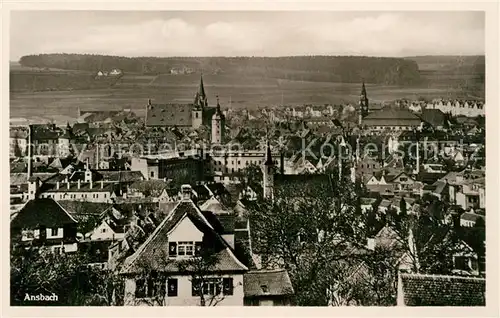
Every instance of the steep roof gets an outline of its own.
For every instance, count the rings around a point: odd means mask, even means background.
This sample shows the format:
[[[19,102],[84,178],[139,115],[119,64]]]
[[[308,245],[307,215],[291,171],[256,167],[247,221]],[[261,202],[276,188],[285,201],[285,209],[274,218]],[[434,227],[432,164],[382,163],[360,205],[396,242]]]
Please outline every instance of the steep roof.
[[[141,270],[141,264],[145,264],[149,267],[160,271],[175,272],[179,271],[179,261],[174,259],[165,261],[165,256],[168,252],[168,236],[171,230],[186,217],[204,234],[203,241],[204,246],[213,249],[217,259],[217,264],[214,271],[245,271],[247,269],[236,257],[226,241],[217,233],[196,205],[190,200],[185,200],[178,203],[169,216],[164,219],[151,235],[132,256],[129,257],[125,262],[122,273],[133,273]]]
[[[378,111],[373,112],[367,115],[363,120],[363,124],[370,126],[398,126],[396,125],[405,126],[418,126],[422,121],[419,117],[407,109],[403,109],[386,107]]]
[[[61,227],[67,224],[75,224],[78,222],[53,199],[43,198],[45,199],[36,199],[28,201],[24,207],[19,212],[15,218],[11,222],[11,228],[36,228],[41,226],[50,227]]]
[[[171,103],[167,104],[152,104],[148,105],[147,109],[146,118],[146,126],[176,126],[191,127],[192,123],[192,112],[194,105],[192,104],[174,104]]]
[[[406,306],[485,306],[485,289],[486,281],[482,278],[478,278],[454,276],[413,274],[400,274],[400,279],[399,284],[403,285],[398,287],[398,292],[403,294],[397,295]]]
[[[101,170],[96,172],[102,176],[102,180],[112,182],[130,182],[141,181],[145,179],[141,171],[105,171]]]
[[[247,272],[243,276],[243,281],[244,297],[271,296],[292,295],[294,292],[288,273],[285,269],[278,269],[274,270],[256,270]]]
[[[441,126],[443,126],[445,121],[445,115],[441,110],[437,109],[423,109],[420,118],[424,121],[430,124],[434,127]]]
[[[28,182],[28,174],[26,173],[10,173],[10,185],[16,185],[27,184]],[[55,176],[53,175],[57,175],[54,173],[33,173],[33,176],[37,177],[43,182],[49,178]]]
[[[98,217],[111,207],[111,204],[107,203],[103,203],[82,201],[77,201],[63,200],[56,202],[62,206],[72,217],[79,221],[84,220],[90,216],[94,216]]]

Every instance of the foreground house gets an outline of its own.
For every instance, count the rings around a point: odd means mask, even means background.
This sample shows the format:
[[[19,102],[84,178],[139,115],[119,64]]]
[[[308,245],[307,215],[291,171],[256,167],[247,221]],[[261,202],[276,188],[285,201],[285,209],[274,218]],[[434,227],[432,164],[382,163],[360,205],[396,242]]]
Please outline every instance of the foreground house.
[[[217,231],[191,199],[192,190],[190,186],[186,185],[182,187],[182,199],[136,252],[125,260],[121,272],[125,277],[125,305],[200,305],[203,301],[207,304],[214,303],[221,305],[243,305],[243,275],[248,269],[241,261],[237,259],[230,245]],[[203,266],[205,251],[210,251],[212,257],[216,260],[214,266]],[[151,274],[144,277],[144,271]],[[206,268],[202,272],[199,267]]]
[[[51,251],[58,253],[61,252],[73,252],[77,251],[77,221],[58,203],[51,199],[46,198],[44,199],[35,199],[28,201],[24,207],[19,212],[11,221],[11,239],[13,244],[27,245],[30,244],[49,247]]]

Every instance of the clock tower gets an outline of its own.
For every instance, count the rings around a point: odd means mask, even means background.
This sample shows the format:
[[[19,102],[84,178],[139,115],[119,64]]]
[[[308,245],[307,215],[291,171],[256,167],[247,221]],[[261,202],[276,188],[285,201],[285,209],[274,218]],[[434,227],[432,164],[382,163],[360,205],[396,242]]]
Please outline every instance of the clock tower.
[[[272,158],[270,146],[269,141],[267,144],[267,149],[266,156],[263,169],[263,196],[266,198],[273,199],[274,176],[274,163]]]

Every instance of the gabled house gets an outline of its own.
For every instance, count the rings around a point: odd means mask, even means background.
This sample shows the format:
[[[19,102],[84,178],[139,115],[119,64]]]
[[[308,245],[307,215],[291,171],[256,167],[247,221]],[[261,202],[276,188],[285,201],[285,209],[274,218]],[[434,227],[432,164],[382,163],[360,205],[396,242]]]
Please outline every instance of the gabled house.
[[[85,236],[91,241],[108,241],[123,240],[125,233],[123,225],[116,224],[114,221],[108,218],[104,218],[98,226],[92,231]]]
[[[30,244],[48,247],[52,251],[56,253],[67,253],[77,251],[77,222],[62,206],[52,199],[35,199],[28,201],[25,205],[11,221],[10,225],[11,233],[11,240],[13,244],[18,244],[23,245]]]
[[[243,305],[244,294],[243,287],[243,275],[248,269],[235,255],[229,243],[214,228],[191,198],[192,188],[185,184],[182,188],[182,199],[134,254],[127,258],[120,272],[125,278],[125,304],[132,305],[148,304],[153,303],[157,305],[199,305],[203,299],[217,299],[218,305]],[[199,277],[193,262],[203,262],[203,256],[208,250],[215,261],[214,265],[208,271],[203,273],[203,282]],[[141,275],[145,268],[150,269],[154,274],[145,279]],[[187,263],[192,264],[185,267],[181,265]]]

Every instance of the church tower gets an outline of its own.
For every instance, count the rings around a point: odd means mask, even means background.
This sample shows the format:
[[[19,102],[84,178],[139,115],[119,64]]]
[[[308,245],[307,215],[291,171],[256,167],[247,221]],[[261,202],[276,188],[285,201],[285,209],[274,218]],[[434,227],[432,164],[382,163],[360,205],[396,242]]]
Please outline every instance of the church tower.
[[[200,78],[200,82],[198,91],[195,96],[195,98],[194,105],[202,110],[207,107],[208,107],[208,102],[204,87],[203,79],[203,75],[201,74]]]
[[[203,78],[202,73],[200,77],[200,82],[198,91],[195,96],[194,104],[192,112],[192,128],[194,129],[198,129],[203,123],[203,112],[206,107],[208,107],[208,102],[205,91],[203,82]]]
[[[366,90],[364,81],[363,80],[359,104],[359,124],[363,123],[362,122],[362,118],[366,117],[368,115],[369,109],[369,99],[368,101]]]
[[[225,117],[220,108],[220,105],[218,95],[217,98],[217,105],[216,110],[213,116],[212,115],[211,130],[211,140],[213,144],[221,144],[224,138],[225,121]]]
[[[273,198],[274,178],[274,163],[272,157],[269,141],[267,144],[267,149],[266,156],[263,169],[263,194],[264,198],[268,198],[271,199]]]

